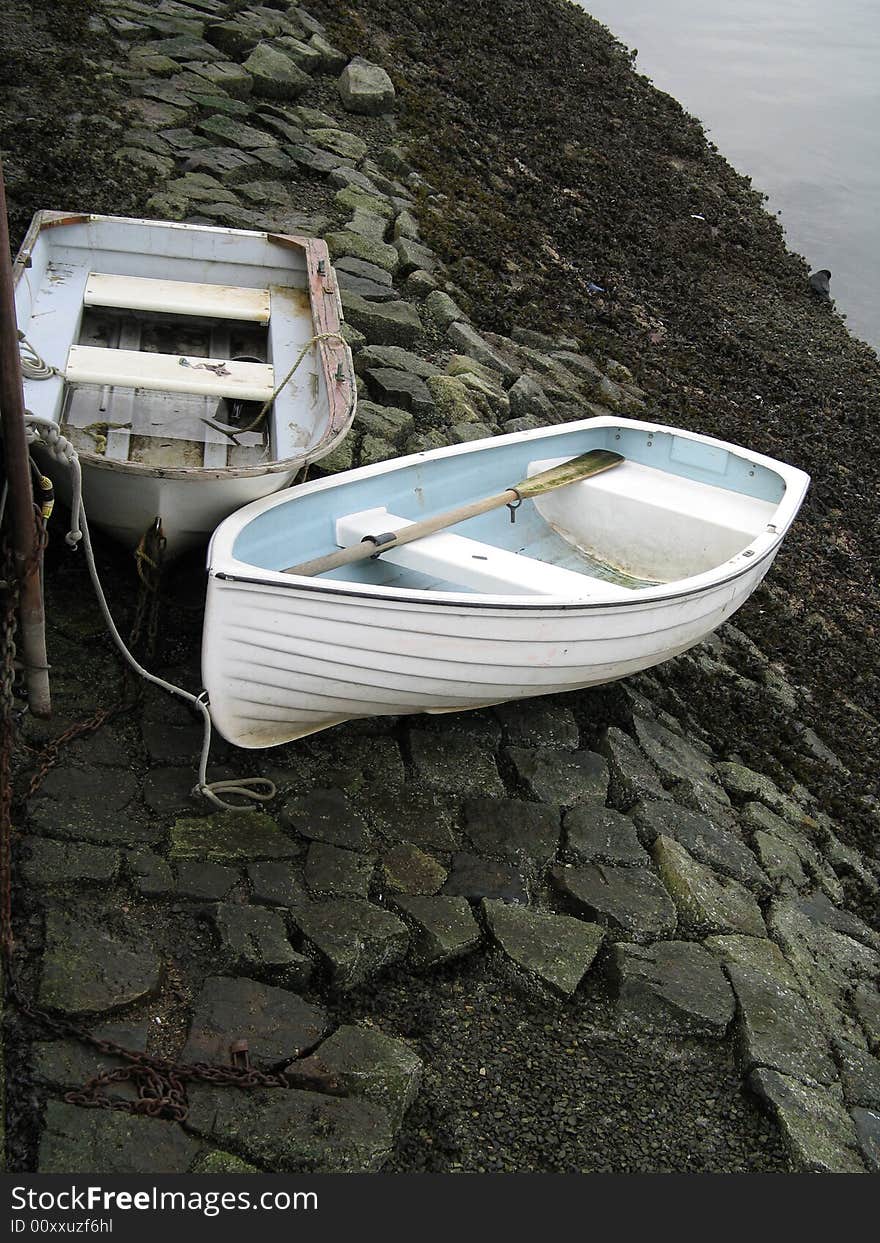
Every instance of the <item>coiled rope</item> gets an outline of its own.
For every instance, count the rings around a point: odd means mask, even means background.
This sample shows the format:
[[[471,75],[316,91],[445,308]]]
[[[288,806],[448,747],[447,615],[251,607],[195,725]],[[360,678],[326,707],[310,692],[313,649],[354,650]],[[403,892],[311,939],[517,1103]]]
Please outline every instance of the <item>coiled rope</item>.
[[[57,368],[46,363],[35,348],[23,333],[19,331],[19,347],[21,370],[25,378],[33,380],[46,380],[61,374]]]
[[[66,536],[67,543],[75,548],[81,541],[95,594],[110,635],[124,660],[140,677],[190,704],[201,715],[203,726],[203,741],[198,773],[198,780],[193,792],[200,794],[217,807],[226,810],[240,810],[242,805],[225,801],[222,795],[233,795],[258,803],[268,802],[275,796],[276,788],[271,779],[260,777],[247,777],[208,782],[207,775],[212,725],[206,692],[196,695],[150,672],[137,661],[124,642],[113,619],[97,570],[82,495],[82,481],[81,466],[75,448],[54,423],[27,412],[28,443],[40,442],[50,454],[70,470],[72,478],[71,529]]]

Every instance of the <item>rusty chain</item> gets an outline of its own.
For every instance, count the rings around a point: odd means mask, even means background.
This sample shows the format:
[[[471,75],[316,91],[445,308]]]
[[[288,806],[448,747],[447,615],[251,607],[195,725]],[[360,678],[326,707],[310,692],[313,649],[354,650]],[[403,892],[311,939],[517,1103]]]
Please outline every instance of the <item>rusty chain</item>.
[[[135,561],[140,587],[134,620],[129,638],[129,645],[134,648],[146,633],[145,651],[149,655],[155,655],[158,627],[159,610],[161,601],[160,590],[166,543],[158,517],[141,537],[135,552]]]

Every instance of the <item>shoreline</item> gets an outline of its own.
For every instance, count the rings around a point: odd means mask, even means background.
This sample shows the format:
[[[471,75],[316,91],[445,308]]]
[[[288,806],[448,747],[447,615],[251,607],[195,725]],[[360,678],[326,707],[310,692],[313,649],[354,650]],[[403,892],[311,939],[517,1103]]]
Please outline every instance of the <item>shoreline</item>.
[[[117,0],[92,12],[97,94],[85,97],[109,119],[80,174],[59,163],[62,141],[45,111],[37,117],[46,146],[15,146],[11,191],[18,231],[38,205],[329,234],[336,261],[349,259],[344,301],[362,397],[354,434],[324,467],[335,470],[578,410],[641,411],[781,457],[814,473],[812,493],[764,589],[706,645],[617,686],[450,718],[357,722],[269,753],[216,747],[219,771],[271,774],[282,796],[260,820],[212,816],[190,798],[193,721],[150,691],[114,723],[67,748],[34,797],[24,798],[34,750],[117,695],[117,672],[78,564],[55,531],[46,566],[56,722],[23,721],[19,754],[16,917],[27,985],[55,1009],[163,1057],[205,1046],[214,1011],[250,1032],[258,1059],[281,1059],[291,996],[320,1016],[319,1052],[351,1077],[335,1153],[312,1131],[293,1144],[298,1092],[244,1097],[195,1088],[187,1125],[77,1108],[62,1097],[89,1075],[90,1058],[68,1040],[31,1042],[15,1013],[6,1012],[11,1169],[99,1170],[112,1143],[120,1171],[343,1169],[862,1169],[871,1156],[862,1115],[880,1109],[878,1043],[870,980],[880,955],[870,924],[880,895],[874,774],[880,700],[875,668],[877,431],[869,415],[880,389],[880,361],[809,295],[805,263],[786,251],[779,225],[674,101],[634,74],[624,50],[580,10],[558,0],[507,0],[477,13],[446,0],[380,0],[239,17],[239,4],[194,0],[191,13],[161,16]],[[154,666],[198,685],[200,564],[195,558],[168,569]],[[571,957],[577,987],[562,997],[540,954],[517,952],[504,908],[525,920],[536,945],[549,929],[594,929],[593,958]],[[344,108],[335,81],[353,54],[385,66],[395,87],[393,106],[371,115]],[[103,542],[98,555],[124,626],[139,607],[130,558]],[[250,58],[257,43],[295,50],[305,68],[283,89]],[[39,108],[27,87],[6,98],[4,126]],[[601,816],[614,820],[618,853],[597,845]],[[249,919],[262,930],[255,956],[240,950]],[[768,994],[778,999],[770,1030],[758,1030]],[[847,456],[828,453],[841,426],[848,432]],[[598,774],[592,793],[571,777],[582,770]],[[49,62],[66,63],[56,32]]]

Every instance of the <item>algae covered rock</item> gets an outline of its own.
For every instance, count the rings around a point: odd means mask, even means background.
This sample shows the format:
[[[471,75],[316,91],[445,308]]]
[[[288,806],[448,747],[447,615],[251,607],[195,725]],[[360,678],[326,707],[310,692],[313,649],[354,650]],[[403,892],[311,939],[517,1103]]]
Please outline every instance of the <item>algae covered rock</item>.
[[[389,76],[383,68],[357,55],[349,63],[342,72],[338,81],[338,91],[345,109],[353,113],[376,115],[389,110],[395,100],[395,89]]]
[[[202,860],[225,864],[245,860],[290,858],[298,855],[299,847],[284,835],[273,818],[264,812],[244,810],[227,812],[206,817],[178,819],[171,827],[171,860]]]

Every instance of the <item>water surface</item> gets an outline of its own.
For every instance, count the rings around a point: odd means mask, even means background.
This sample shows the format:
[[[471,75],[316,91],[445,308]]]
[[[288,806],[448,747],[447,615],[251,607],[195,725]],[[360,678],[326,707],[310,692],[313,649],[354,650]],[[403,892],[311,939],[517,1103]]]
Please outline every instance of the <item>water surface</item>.
[[[880,2],[871,0],[577,0],[629,48],[639,49],[636,67],[699,119],[723,155],[769,197],[768,209],[779,213],[790,248],[802,254],[813,269],[828,268],[832,270],[832,293],[852,332],[880,350],[880,240],[877,223],[880,210]]]

